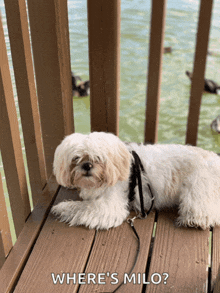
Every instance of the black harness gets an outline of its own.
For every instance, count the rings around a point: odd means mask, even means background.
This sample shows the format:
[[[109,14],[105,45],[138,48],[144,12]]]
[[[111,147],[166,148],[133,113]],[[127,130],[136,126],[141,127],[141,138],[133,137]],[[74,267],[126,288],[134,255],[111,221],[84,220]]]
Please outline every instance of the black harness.
[[[154,197],[149,183],[147,184],[150,192],[151,200],[151,205],[148,211],[146,212],[144,207],[144,203],[142,186],[141,171],[144,173],[145,173],[145,171],[141,161],[138,155],[135,151],[133,151],[131,152],[134,159],[134,162],[132,162],[130,179],[129,180],[129,193],[128,198],[129,196],[129,202],[132,202],[135,198],[135,187],[138,185],[140,201],[141,213],[136,217],[143,219],[147,217],[151,211],[153,207],[154,201]]]

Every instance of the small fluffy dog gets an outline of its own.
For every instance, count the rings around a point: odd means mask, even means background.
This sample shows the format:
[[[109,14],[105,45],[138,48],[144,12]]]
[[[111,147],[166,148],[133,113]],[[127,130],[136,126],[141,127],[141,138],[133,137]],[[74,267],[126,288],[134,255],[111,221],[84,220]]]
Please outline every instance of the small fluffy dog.
[[[61,221],[68,222],[70,226],[75,225],[84,225],[90,228],[107,229],[120,225],[128,216],[131,209],[140,211],[139,189],[136,185],[134,198],[129,203],[129,189],[133,158],[131,152],[135,151],[138,155],[145,170],[141,172],[145,210],[149,210],[152,202],[150,188],[154,197],[154,208],[158,210],[167,207],[178,206],[179,210],[178,225],[201,227],[203,229],[216,225],[220,225],[220,158],[215,153],[196,147],[172,144],[168,145],[157,144],[153,145],[139,145],[135,143],[125,143],[113,134],[101,132],[94,132],[87,135],[76,133],[67,136],[56,149],[54,160],[54,173],[59,184],[68,188],[80,188],[80,196],[83,201],[63,201],[52,208],[52,212],[59,217]]]

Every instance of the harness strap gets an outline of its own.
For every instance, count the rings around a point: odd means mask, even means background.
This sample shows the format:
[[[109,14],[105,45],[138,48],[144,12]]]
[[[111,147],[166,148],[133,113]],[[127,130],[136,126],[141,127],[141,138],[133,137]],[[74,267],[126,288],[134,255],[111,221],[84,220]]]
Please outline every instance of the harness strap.
[[[138,216],[138,218],[146,218],[146,217],[151,211],[153,207],[154,202],[154,198],[150,184],[147,184],[148,188],[150,192],[151,200],[151,204],[150,209],[146,212],[145,213],[144,205],[143,192],[142,187],[141,171],[143,172],[145,172],[143,165],[138,155],[135,151],[133,151],[131,152],[134,158],[134,163],[132,164],[130,181],[129,188],[129,200],[132,201],[134,200],[135,192],[134,190],[137,184],[137,180],[138,182],[139,195],[140,199],[141,215]]]
[[[141,212],[143,219],[146,216],[144,208],[143,192],[142,187],[142,180],[141,178],[140,167],[143,172],[144,172],[144,169],[139,157],[135,151],[132,151],[132,155],[133,155],[135,161],[136,171],[136,175],[138,182],[139,195],[140,197]]]

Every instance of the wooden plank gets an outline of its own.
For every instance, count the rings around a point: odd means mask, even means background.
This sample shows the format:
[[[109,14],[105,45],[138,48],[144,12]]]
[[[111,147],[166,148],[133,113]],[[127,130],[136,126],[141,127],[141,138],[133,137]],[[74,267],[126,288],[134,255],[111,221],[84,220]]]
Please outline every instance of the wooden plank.
[[[5,201],[3,188],[2,184],[1,173],[0,175],[0,227],[1,235],[4,247],[4,251],[5,251],[4,255],[7,256],[12,247],[12,241],[11,236],[9,223],[8,218],[7,209]]]
[[[14,292],[30,292],[34,293],[43,292],[77,292],[78,284],[74,285],[67,284],[66,274],[73,278],[73,274],[83,272],[88,258],[95,234],[95,230],[90,230],[83,227],[69,227],[67,224],[56,221],[53,215],[50,214],[43,228],[34,248],[16,287]],[[62,188],[58,195],[56,202],[66,199],[77,199],[76,191],[68,190]],[[62,280],[62,274],[65,274],[65,279],[63,285],[58,282],[54,284],[58,274],[60,274]],[[52,272],[54,275],[54,283],[53,281]],[[74,282],[71,279],[70,282]]]
[[[220,227],[215,227],[213,228],[212,243],[212,257],[211,264],[212,262],[211,270],[212,268],[211,275],[212,276],[211,283],[212,287],[214,286],[212,285],[216,283],[216,279],[219,273],[219,276],[220,274],[220,237]],[[220,280],[220,276],[219,277]]]
[[[3,265],[5,261],[5,255],[3,241],[2,237],[2,233],[0,230],[0,270]]]
[[[13,290],[24,266],[25,265],[43,225],[48,214],[50,205],[56,195],[59,187],[53,175],[49,180],[49,181],[42,193],[40,199],[25,224],[23,229],[18,238],[15,244],[3,266],[0,272],[0,281],[1,279],[0,293],[13,292]],[[26,292],[30,292],[28,289]]]
[[[184,293],[207,292],[208,280],[209,248],[209,230],[202,231],[202,230],[193,228],[175,227],[174,220],[177,215],[172,212],[164,211],[159,214],[158,218],[154,245],[149,274],[148,279],[151,283],[147,287],[146,292],[154,292],[173,293],[179,292]],[[154,274],[160,274],[161,278]],[[154,283],[159,282],[159,285]],[[162,275],[166,273],[169,275]]]
[[[121,287],[118,292],[133,292],[137,293],[142,291],[143,279],[146,268],[149,254],[152,233],[154,225],[154,220],[155,214],[151,213],[146,220],[135,220],[134,224],[140,239],[141,245],[140,252],[137,263],[130,277],[132,279],[129,283],[128,274],[134,263],[137,247],[137,239],[128,223],[124,222],[121,226],[105,231],[98,231],[93,248],[85,273],[87,275],[92,272],[96,277],[96,284],[85,284],[80,287],[79,293],[92,292],[113,292],[121,282],[125,283]],[[138,283],[138,275],[142,277],[139,285]],[[115,283],[117,280],[119,284],[111,284],[111,282]],[[99,282],[99,277],[102,278]]]
[[[204,79],[206,63],[207,53],[208,48],[209,36],[211,21],[212,12],[213,0],[208,1],[206,0],[201,0],[200,5],[200,11],[198,25],[197,33],[196,48],[193,73],[191,89],[190,96],[190,100],[188,118],[186,138],[186,144],[196,145],[197,141],[198,131],[199,118],[202,95],[204,87]]]
[[[162,72],[162,65],[163,47],[165,26],[166,6],[166,0],[152,0],[151,21],[150,43],[149,50],[149,60],[148,71],[147,88],[146,109],[145,132],[145,143],[156,143],[158,134],[159,113],[160,95],[161,90],[160,88],[161,84]]]
[[[20,139],[19,134],[19,130],[14,99],[10,74],[5,41],[4,38],[4,34],[1,19],[0,20],[0,45],[1,49],[0,60],[0,146],[4,168],[9,195],[12,213],[16,234],[18,236],[30,211],[29,197],[28,196],[25,172]]]
[[[218,274],[216,280],[214,288],[213,293],[219,293],[220,291],[220,265],[219,267]]]
[[[102,131],[111,132],[118,135],[119,131],[119,98],[120,68],[120,22],[121,0],[115,0],[110,1],[102,0],[95,0],[91,1],[87,0],[88,10],[88,21],[89,43],[89,57],[90,79],[90,94],[91,116],[91,131]]]
[[[69,41],[67,11],[67,1],[56,0],[40,1],[28,1],[29,16],[35,69],[41,121],[47,173],[50,176],[52,169],[53,158],[55,149],[65,135],[73,132],[73,113],[72,99],[71,76],[69,48]]]
[[[9,36],[16,84],[22,125],[27,161],[32,195],[34,206],[38,199],[38,197],[46,183],[45,163],[44,159],[41,132],[40,119],[39,115],[34,76],[32,57],[28,27],[28,23],[25,0],[7,0],[5,3]]]

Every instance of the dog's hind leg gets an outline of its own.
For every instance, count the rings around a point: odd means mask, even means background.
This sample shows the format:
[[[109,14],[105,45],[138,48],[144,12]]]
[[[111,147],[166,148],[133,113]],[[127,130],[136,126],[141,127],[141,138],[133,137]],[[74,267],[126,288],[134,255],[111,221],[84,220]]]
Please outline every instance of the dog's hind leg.
[[[188,180],[183,183],[180,190],[179,203],[179,216],[177,219],[176,224],[180,226],[199,227],[203,229],[209,228],[213,221],[212,216],[210,212],[209,203],[206,202],[209,200],[208,196],[206,200],[206,192],[208,192],[208,188],[203,188],[204,181],[201,187],[200,183],[201,179],[195,180],[195,176],[192,180]]]

